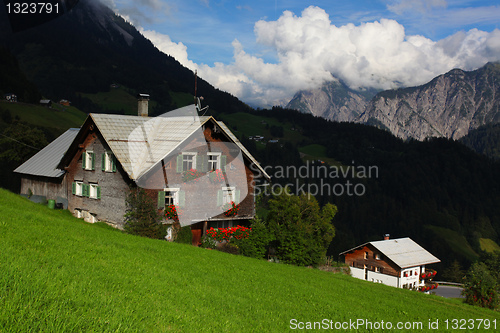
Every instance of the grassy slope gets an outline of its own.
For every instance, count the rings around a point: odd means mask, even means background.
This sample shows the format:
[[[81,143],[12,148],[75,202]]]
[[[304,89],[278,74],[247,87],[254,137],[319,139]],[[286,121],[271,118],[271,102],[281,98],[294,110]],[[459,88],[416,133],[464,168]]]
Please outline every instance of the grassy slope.
[[[79,128],[87,117],[87,115],[83,112],[74,107],[65,107],[53,102],[52,108],[48,108],[36,105],[21,103],[15,103],[1,102],[1,107],[6,110],[10,111],[12,117],[18,116],[22,120],[26,122],[37,126],[56,129],[62,133],[66,130],[71,127]]]
[[[292,318],[302,321],[320,321],[326,318],[336,321],[346,321],[362,318],[373,321],[422,321],[426,325],[429,319],[466,318],[487,318],[500,320],[500,313],[489,310],[468,306],[457,301],[357,280],[348,276],[267,262],[188,246],[141,238],[124,234],[118,231],[87,224],[70,216],[68,211],[53,211],[0,189],[0,331],[12,332],[29,331],[61,332],[66,331],[123,331],[244,332],[282,332],[288,330]]]
[[[500,246],[495,242],[491,239],[487,238],[479,238],[481,250],[491,253],[495,252],[496,251],[500,251]]]
[[[442,240],[448,244],[451,249],[463,256],[468,258],[472,261],[478,260],[479,256],[472,248],[465,237],[461,235],[456,231],[450,229],[434,226],[425,226],[434,232],[437,235],[442,238]]]
[[[284,127],[284,136],[283,140],[295,143],[308,139],[297,131],[292,130],[292,124],[288,123],[284,124],[276,119],[267,117],[263,117],[241,112],[238,113],[226,114],[217,117],[218,120],[222,120],[227,125],[228,125],[233,132],[238,138],[242,135],[247,136],[254,136],[259,135],[264,136],[266,141],[272,138],[269,129],[266,129],[266,125],[273,126],[271,125]]]

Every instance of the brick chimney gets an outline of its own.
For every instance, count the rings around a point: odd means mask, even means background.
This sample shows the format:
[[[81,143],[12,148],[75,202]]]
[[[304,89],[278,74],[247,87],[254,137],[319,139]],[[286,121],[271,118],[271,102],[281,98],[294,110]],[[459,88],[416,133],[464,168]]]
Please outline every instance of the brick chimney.
[[[148,108],[149,94],[138,94],[137,99],[138,97],[138,116],[148,117]]]
[[[390,234],[385,234],[384,236],[384,240],[389,240],[390,238]]]

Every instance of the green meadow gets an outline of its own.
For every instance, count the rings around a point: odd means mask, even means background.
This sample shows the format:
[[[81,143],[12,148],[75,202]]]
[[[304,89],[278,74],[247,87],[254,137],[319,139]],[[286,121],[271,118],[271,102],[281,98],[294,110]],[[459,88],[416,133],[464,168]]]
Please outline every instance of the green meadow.
[[[429,331],[428,322],[439,320],[439,332],[447,331],[444,320],[460,319],[487,320],[500,326],[500,312],[465,305],[461,302],[358,280],[349,276],[312,269],[279,264],[174,243],[131,236],[102,224],[88,224],[71,216],[68,211],[52,210],[0,189],[0,332],[282,332],[293,331],[291,325],[299,329],[301,322],[345,322],[363,320],[375,323],[422,322],[422,329],[410,329],[405,331]],[[358,331],[369,331],[366,326],[361,326]]]

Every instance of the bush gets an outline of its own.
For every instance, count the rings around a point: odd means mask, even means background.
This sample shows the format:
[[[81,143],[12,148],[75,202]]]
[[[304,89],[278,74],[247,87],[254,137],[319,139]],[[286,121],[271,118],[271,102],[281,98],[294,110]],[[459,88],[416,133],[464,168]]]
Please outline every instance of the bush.
[[[144,189],[140,188],[132,188],[126,200],[127,208],[125,216],[125,221],[124,230],[128,233],[150,238],[159,239],[165,238],[167,231],[167,227],[161,223],[162,217],[158,212],[156,204],[151,197],[148,196]]]
[[[466,297],[465,302],[469,304],[493,309],[497,307],[499,303],[497,280],[491,274],[486,264],[479,262],[472,265],[468,271],[464,279],[464,288],[461,294]]]
[[[275,240],[272,245],[276,250],[276,255],[281,262],[293,264],[301,266],[318,266],[326,255],[327,248],[335,234],[335,229],[331,222],[337,211],[337,207],[329,203],[320,209],[318,202],[314,197],[305,194],[298,196],[283,193],[269,201],[268,227],[270,231],[274,236]]]
[[[177,230],[174,241],[177,243],[190,244],[192,244],[193,235],[191,230],[191,226],[185,226],[178,229]]]
[[[204,235],[201,240],[201,244],[200,247],[205,248],[216,249],[216,244],[215,240],[211,237],[206,235]]]
[[[240,253],[238,245],[234,244],[230,242],[227,242],[223,243],[217,248],[219,251],[228,253],[236,255]]]
[[[274,238],[262,220],[256,216],[252,223],[250,227],[251,231],[247,238],[237,239],[233,239],[232,242],[238,246],[241,254],[245,256],[254,258],[261,259],[265,258],[270,242],[274,240]]]

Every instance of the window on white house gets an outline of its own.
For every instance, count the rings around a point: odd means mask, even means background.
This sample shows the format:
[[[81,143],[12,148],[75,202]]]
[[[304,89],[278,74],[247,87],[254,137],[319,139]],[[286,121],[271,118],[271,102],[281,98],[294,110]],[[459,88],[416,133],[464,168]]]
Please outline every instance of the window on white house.
[[[220,152],[218,153],[208,153],[208,171],[215,171],[213,170],[221,169],[221,154]]]
[[[93,151],[85,151],[82,155],[82,168],[86,170],[95,170],[95,155]]]
[[[116,172],[116,160],[114,154],[108,151],[102,154],[101,164],[102,170],[102,171],[109,172]]]

